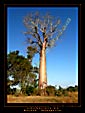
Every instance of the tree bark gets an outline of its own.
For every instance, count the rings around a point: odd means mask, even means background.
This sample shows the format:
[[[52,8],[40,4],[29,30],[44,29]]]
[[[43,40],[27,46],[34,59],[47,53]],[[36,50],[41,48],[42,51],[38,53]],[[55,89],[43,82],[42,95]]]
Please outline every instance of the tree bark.
[[[39,89],[45,89],[47,85],[47,79],[46,66],[46,42],[44,42],[42,46],[42,48],[40,52],[40,59],[39,72]]]

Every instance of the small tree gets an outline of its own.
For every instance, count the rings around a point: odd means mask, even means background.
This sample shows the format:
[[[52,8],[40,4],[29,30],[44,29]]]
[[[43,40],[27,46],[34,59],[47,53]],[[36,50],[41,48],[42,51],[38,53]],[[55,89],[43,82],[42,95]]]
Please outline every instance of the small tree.
[[[36,81],[36,79],[37,77],[35,73],[33,72],[35,72],[33,67],[31,63],[28,61],[30,60],[21,55],[19,55],[19,51],[12,51],[14,52],[10,52],[7,56],[7,92],[9,93],[11,92],[10,87],[11,86],[19,85],[21,89],[21,93],[24,94],[26,93],[26,86],[29,85],[35,87],[36,84],[37,86]],[[14,79],[12,80],[10,80],[10,77]]]
[[[33,13],[31,13],[26,16],[25,15],[24,22],[23,20],[25,26],[27,29],[27,31],[23,33],[27,36],[27,41],[30,47],[34,47],[35,49],[35,53],[39,53],[40,58],[39,71],[39,89],[44,89],[47,85],[47,79],[46,64],[46,52],[47,48],[50,48],[56,45],[56,42],[60,37],[66,29],[67,26],[71,20],[70,18],[67,18],[66,22],[63,26],[62,25],[60,29],[59,26],[61,22],[60,18],[54,19],[51,15],[47,14],[43,16],[41,15],[37,12],[35,13],[31,14]]]

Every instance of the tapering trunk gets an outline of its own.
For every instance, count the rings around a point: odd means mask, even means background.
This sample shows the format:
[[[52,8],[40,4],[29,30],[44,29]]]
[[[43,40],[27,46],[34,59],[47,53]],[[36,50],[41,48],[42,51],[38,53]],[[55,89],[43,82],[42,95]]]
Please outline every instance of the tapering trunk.
[[[46,45],[45,47],[46,44],[44,42],[41,50],[40,53],[40,59],[39,72],[39,89],[44,89],[47,85],[47,79],[46,66]]]

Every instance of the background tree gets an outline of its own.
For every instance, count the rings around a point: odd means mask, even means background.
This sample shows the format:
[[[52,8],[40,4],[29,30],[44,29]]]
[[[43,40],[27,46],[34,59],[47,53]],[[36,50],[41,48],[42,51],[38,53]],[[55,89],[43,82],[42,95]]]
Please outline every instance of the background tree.
[[[32,66],[32,62],[33,58],[35,55],[37,51],[35,47],[29,46],[27,48],[27,56],[28,60],[31,64]],[[39,68],[37,66],[33,66],[33,69],[30,71],[37,73],[38,75],[39,71]]]
[[[7,89],[9,94],[11,90],[10,91],[10,86],[14,86],[19,85],[21,89],[21,93],[25,94],[26,92],[26,88],[27,86],[31,86],[35,88],[35,83],[37,86],[37,84],[36,80],[37,76],[35,73],[35,71],[33,71],[34,69],[30,62],[29,62],[28,58],[23,57],[25,56],[19,55],[19,51],[12,51],[14,52],[10,52],[7,56],[7,86],[8,88]],[[10,80],[10,77],[14,79]]]
[[[37,54],[38,52],[40,57],[39,72],[39,89],[44,89],[47,85],[47,80],[46,65],[46,49],[49,48],[50,48],[56,45],[56,42],[60,37],[66,29],[67,26],[71,20],[70,18],[67,18],[66,23],[62,26],[60,26],[61,21],[58,17],[57,19],[52,17],[52,16],[48,14],[41,16],[43,15],[41,15],[37,12],[35,13],[31,13],[26,16],[25,15],[24,22],[23,20],[25,26],[27,29],[27,31],[23,33],[27,36],[27,41],[29,45],[28,47],[34,47],[36,51]]]

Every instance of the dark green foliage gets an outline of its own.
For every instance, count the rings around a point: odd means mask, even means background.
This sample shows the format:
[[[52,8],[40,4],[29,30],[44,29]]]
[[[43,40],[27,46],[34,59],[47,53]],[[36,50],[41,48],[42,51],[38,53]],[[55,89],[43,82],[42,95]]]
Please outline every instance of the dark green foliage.
[[[78,91],[78,87],[79,86],[75,85],[74,90],[77,91]]]
[[[60,85],[59,87],[59,91],[63,91],[63,89]]]
[[[32,62],[32,60],[34,56],[37,52],[37,51],[36,47],[30,46],[28,46],[27,49],[27,57],[30,62]]]
[[[67,89],[67,91],[73,92],[74,91],[78,91],[78,86],[75,85],[75,87],[71,86],[70,85]]]
[[[33,72],[38,73],[39,73],[39,68],[37,67],[33,67]]]
[[[63,96],[61,95],[66,96],[68,96],[68,92],[73,92],[78,91],[78,86],[75,85],[75,87],[71,86],[70,86],[67,88],[66,89],[61,87],[60,85],[59,88],[60,89],[56,89],[56,96]]]
[[[61,96],[63,93],[63,89],[60,85],[58,90],[56,90],[56,96]]]
[[[7,94],[11,94],[12,93],[11,90],[10,86],[13,84],[13,80],[10,80],[8,76],[7,81]]]
[[[16,92],[16,88],[12,88],[14,89],[10,88],[10,86],[7,86],[7,94],[12,94],[13,96]]]
[[[56,95],[56,91],[55,87],[50,85],[51,86],[47,86],[46,88],[46,92],[48,96],[55,96]]]
[[[16,93],[16,88],[12,88],[14,89],[11,89],[12,95]]]
[[[11,90],[10,85],[7,85],[7,94],[11,94]]]
[[[37,71],[38,69],[36,66],[36,70],[33,70],[35,69],[34,68],[31,63],[32,62],[29,62],[28,58],[23,57],[25,56],[19,55],[19,51],[12,51],[14,52],[10,52],[7,56],[7,88],[8,86],[7,92],[9,95],[10,91],[9,87],[12,86],[19,85],[21,88],[21,92],[22,94],[26,94],[26,86],[29,85],[36,88],[37,87],[37,83],[36,78],[37,77],[35,73],[35,71]],[[13,79],[14,80],[10,80],[9,77],[12,77]]]
[[[34,87],[30,86],[27,86],[26,89],[26,93],[29,97],[34,91]]]
[[[40,96],[38,88],[34,88],[32,95],[35,96]]]
[[[7,76],[8,74],[8,77],[12,75],[14,79],[13,84],[13,85],[17,85],[18,83],[23,81],[29,72],[31,67],[32,67],[30,63],[29,63],[27,59],[22,56],[20,56],[18,51],[13,51],[15,52],[9,52],[11,53],[7,55],[7,62],[8,66],[7,64],[8,69],[7,72],[8,70]]]

